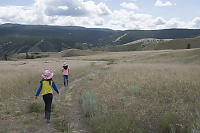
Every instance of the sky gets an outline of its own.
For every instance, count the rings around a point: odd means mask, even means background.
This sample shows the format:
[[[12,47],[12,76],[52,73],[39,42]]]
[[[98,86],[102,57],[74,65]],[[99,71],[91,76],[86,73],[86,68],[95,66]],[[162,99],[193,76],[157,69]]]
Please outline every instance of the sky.
[[[200,29],[200,0],[0,0],[0,24],[9,23],[25,24],[34,25],[49,25],[72,26],[81,26],[89,28],[108,28],[116,30],[126,30],[130,29],[145,30],[166,29],[171,28],[181,28]]]

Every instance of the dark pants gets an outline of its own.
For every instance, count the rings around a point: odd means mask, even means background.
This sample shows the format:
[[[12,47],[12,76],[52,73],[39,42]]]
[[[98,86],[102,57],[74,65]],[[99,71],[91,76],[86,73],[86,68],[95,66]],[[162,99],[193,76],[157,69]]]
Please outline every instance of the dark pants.
[[[65,86],[65,79],[67,82],[67,86],[68,84],[68,75],[63,75],[64,83]]]
[[[48,119],[50,119],[51,108],[53,96],[50,92],[49,94],[43,95],[43,99],[45,104],[45,117]]]

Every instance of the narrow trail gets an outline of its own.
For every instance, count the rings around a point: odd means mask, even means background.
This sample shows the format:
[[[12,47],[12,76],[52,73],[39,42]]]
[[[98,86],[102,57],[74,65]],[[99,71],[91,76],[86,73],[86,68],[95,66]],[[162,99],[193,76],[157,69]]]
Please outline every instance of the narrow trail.
[[[65,125],[65,126],[69,126],[69,132],[66,133],[90,133],[88,129],[88,127],[84,121],[84,115],[82,112],[80,101],[81,88],[77,88],[76,85],[81,83],[78,83],[91,75],[97,74],[99,71],[100,70],[92,71],[90,70],[89,72],[85,72],[88,74],[76,78],[70,82],[69,80],[69,86],[62,86],[60,89],[60,96],[54,96],[53,103],[57,104],[61,107],[58,108],[64,111],[60,111],[63,112],[64,116],[59,116],[62,117],[61,120],[65,120],[68,121],[69,125]],[[43,126],[36,132],[41,133],[45,132],[52,133],[58,132],[60,131],[56,130],[54,125],[56,121],[56,119],[58,120],[59,118],[54,118],[54,116],[52,115],[50,124],[46,124],[46,126]],[[43,113],[42,115],[42,117],[40,113],[40,118],[42,122],[43,117]]]
[[[76,82],[77,83],[79,80],[80,82],[83,78],[84,77],[80,78],[74,81],[70,87],[69,85],[69,89],[74,92],[72,93],[71,92],[71,96],[73,100],[70,106],[68,107],[70,108],[69,112],[67,116],[69,119],[70,125],[72,129],[72,132],[83,133],[88,133],[87,127],[84,122],[83,120],[84,116],[82,113],[81,108],[81,106],[79,102],[80,100],[79,93],[80,95],[80,88],[74,88]],[[77,89],[75,90],[72,89]],[[74,93],[76,94],[72,94]],[[74,95],[74,97],[72,96]]]
[[[34,96],[30,96],[22,98],[15,98],[11,100],[5,102],[1,102],[2,110],[0,110],[1,114],[0,119],[0,133],[9,132],[20,133],[24,133],[28,132],[33,133],[54,133],[58,132],[77,133],[90,133],[88,129],[88,127],[84,120],[85,118],[84,114],[83,114],[80,102],[81,96],[81,82],[91,75],[95,76],[101,71],[99,67],[98,68],[94,68],[89,70],[88,71],[71,81],[69,81],[69,86],[65,87],[63,85],[60,89],[60,95],[59,97],[56,93],[54,96],[53,101],[54,106],[55,104],[55,109],[52,113],[51,118],[51,123],[47,124],[45,119],[44,118],[44,113],[28,113],[26,112],[27,108],[30,104],[35,102],[39,103],[43,103],[41,96],[38,100],[34,100]],[[63,131],[56,129],[56,124],[60,122],[62,123],[62,121],[67,121],[68,125],[69,124],[70,130],[66,132],[66,129]],[[11,107],[11,109],[10,109],[5,106]],[[65,125],[63,126],[69,126]]]
[[[53,111],[51,117],[51,121],[48,125],[45,120],[44,117],[44,113],[26,113],[24,112],[23,114],[15,115],[15,112],[17,112],[17,110],[22,111],[22,112],[26,110],[26,107],[32,103],[36,102],[39,103],[43,103],[42,98],[38,98],[38,100],[34,100],[34,97],[29,97],[17,99],[12,99],[1,104],[2,107],[0,119],[0,133],[9,132],[20,133],[24,133],[28,132],[33,133],[53,133],[60,132],[60,131],[56,129],[55,124],[57,121],[61,121],[65,119],[68,121],[73,133],[86,133],[87,129],[85,123],[79,120],[83,118],[81,114],[81,108],[79,102],[79,98],[75,91],[79,91],[79,88],[75,88],[75,85],[85,77],[86,76],[81,76],[83,77],[78,77],[70,82],[68,87],[60,87],[60,97],[56,94],[54,95],[53,102],[58,108]],[[9,110],[9,106],[13,108]],[[74,97],[75,94],[75,99]]]
[[[68,111],[67,117],[69,121],[71,129],[73,133],[90,133],[89,129],[88,131],[88,127],[85,122],[85,120],[84,122],[85,117],[82,111],[81,104],[80,105],[81,95],[82,92],[81,88],[77,88],[76,85],[78,83],[83,80],[92,75],[94,76],[100,72],[99,68],[98,70],[92,71],[91,71],[86,75],[80,77],[74,80],[70,83],[68,87],[62,87],[62,90],[67,89],[68,89],[68,92],[65,92],[65,100],[69,100],[68,103],[69,113]]]

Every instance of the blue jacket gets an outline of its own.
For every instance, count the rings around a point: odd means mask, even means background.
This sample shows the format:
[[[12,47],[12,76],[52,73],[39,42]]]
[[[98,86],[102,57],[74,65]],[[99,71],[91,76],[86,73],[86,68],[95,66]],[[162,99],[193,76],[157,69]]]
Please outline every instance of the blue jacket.
[[[39,96],[40,93],[43,88],[43,82],[41,82],[39,88],[38,88],[35,96]],[[51,82],[53,83],[49,86],[53,86],[52,87],[59,95],[59,90],[56,86],[54,82]],[[53,93],[53,91],[48,92],[51,93]],[[47,92],[46,94],[48,94]],[[44,95],[43,93],[42,95]]]

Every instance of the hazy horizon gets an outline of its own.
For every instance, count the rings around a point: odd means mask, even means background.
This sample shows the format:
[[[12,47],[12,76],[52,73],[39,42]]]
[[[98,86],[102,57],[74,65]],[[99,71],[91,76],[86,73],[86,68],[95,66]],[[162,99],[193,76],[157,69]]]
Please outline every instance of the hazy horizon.
[[[181,29],[179,30],[183,29],[184,31],[184,29],[188,30],[186,29],[191,30],[199,30],[200,28],[171,28],[157,29],[124,29],[120,30],[108,28],[105,28],[101,27],[103,28],[99,27],[87,27],[75,25],[71,26],[66,26],[68,25],[64,26],[66,25],[55,25],[41,24],[27,24],[13,23],[2,23],[4,24],[0,24],[1,25],[11,24],[15,25],[19,25],[34,26],[47,26],[58,27],[56,26],[60,27],[58,26],[63,27],[78,27],[90,29],[104,29],[116,31],[120,31],[133,30],[149,31],[160,30],[166,30],[177,29]]]

